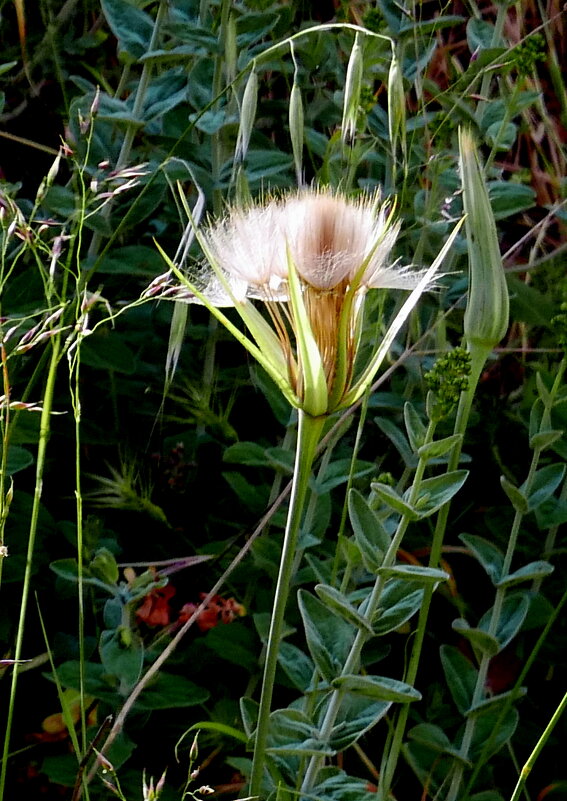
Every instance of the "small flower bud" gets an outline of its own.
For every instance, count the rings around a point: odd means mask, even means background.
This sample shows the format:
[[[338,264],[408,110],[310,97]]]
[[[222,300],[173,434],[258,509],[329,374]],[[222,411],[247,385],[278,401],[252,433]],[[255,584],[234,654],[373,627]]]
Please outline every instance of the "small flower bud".
[[[509,311],[509,297],[500,252],[495,221],[474,140],[470,131],[461,129],[459,133],[460,165],[469,259],[469,294],[464,319],[464,330],[469,349],[473,346],[491,350],[504,336],[508,327]]]
[[[243,96],[240,118],[240,127],[238,133],[235,156],[235,162],[243,161],[246,156],[253,127],[256,115],[258,88],[258,77],[253,67],[246,85]]]
[[[360,99],[362,86],[363,66],[363,55],[359,40],[359,35],[357,32],[348,64],[344,90],[343,113],[341,128],[343,142],[347,144],[352,144],[356,135],[358,111],[360,103]]]

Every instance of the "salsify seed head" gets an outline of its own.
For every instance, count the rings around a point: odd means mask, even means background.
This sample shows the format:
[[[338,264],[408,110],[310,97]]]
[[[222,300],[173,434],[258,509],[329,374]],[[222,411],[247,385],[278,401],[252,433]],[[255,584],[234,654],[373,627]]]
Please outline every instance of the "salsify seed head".
[[[254,339],[253,347],[248,347],[266,368],[266,359],[273,369],[267,368],[292,403],[312,415],[329,413],[352,402],[353,371],[360,331],[360,320],[365,292],[374,288],[405,289],[426,288],[425,273],[391,263],[390,256],[399,231],[391,206],[380,203],[380,196],[364,194],[352,199],[329,189],[305,189],[244,208],[235,207],[196,235],[208,262],[198,277],[187,282],[194,291],[192,299],[213,309],[224,306],[235,306]],[[271,326],[252,308],[251,299],[263,301],[267,308]]]

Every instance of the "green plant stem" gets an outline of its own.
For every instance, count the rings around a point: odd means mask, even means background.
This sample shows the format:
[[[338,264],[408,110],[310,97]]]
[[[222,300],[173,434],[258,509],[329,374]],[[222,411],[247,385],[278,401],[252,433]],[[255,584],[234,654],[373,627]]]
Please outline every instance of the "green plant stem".
[[[561,613],[564,606],[567,602],[567,589],[559,602],[553,609],[548,620],[521,671],[510,694],[503,705],[490,736],[485,743],[481,754],[475,761],[475,765],[464,792],[463,801],[467,799],[477,777],[486,761],[494,742],[495,736],[502,722],[505,718],[513,704],[519,690],[523,683],[551,629]]]
[[[283,628],[285,610],[288,598],[303,509],[313,462],[326,417],[313,418],[299,410],[298,417],[298,435],[295,466],[290,502],[270,627],[265,662],[249,792],[250,796],[261,796],[269,726],[269,720],[279,649]]]
[[[402,706],[399,712],[390,747],[385,755],[379,786],[379,801],[387,801],[401,750],[409,713],[409,705]],[[471,353],[471,374],[466,392],[462,393],[457,410],[453,433],[464,437],[467,428],[473,401],[481,373],[490,349],[478,349]],[[430,607],[435,587],[428,584],[424,590],[423,600],[420,609],[416,631],[409,663],[404,681],[413,686],[417,677]],[[430,552],[429,567],[438,567],[450,510],[451,501],[442,507],[438,513]],[[449,456],[447,472],[451,472],[457,469],[460,461],[462,446],[462,440],[454,446]]]
[[[319,738],[322,743],[327,743],[330,738],[344,694],[339,690],[333,690],[319,733]],[[357,633],[340,675],[349,675],[358,668],[361,653],[364,645],[368,638],[368,633],[360,629]],[[395,561],[397,553],[410,521],[408,516],[403,515],[400,520],[389,547],[384,557],[383,567],[390,567]],[[381,572],[377,578],[365,608],[365,616],[368,621],[372,621],[377,610],[387,577]],[[307,793],[314,787],[318,773],[323,761],[324,757],[313,755],[307,768],[301,789],[303,793]],[[420,458],[416,470],[409,500],[410,505],[416,500],[419,489],[427,464],[427,460]],[[433,438],[435,424],[430,423],[426,433],[424,444],[430,443]]]
[[[18,660],[22,659],[22,649],[28,600],[31,581],[35,543],[38,526],[47,448],[50,432],[50,422],[57,369],[61,353],[61,347],[60,336],[55,336],[52,341],[51,357],[49,365],[41,415],[36,468],[35,486],[30,523],[29,535],[17,633],[14,652],[14,659],[16,663],[13,669],[2,757],[2,764],[0,774],[0,799],[4,798],[10,741],[14,712],[19,671]]]
[[[514,516],[502,569],[503,578],[509,573],[517,542],[521,525],[524,515],[522,511],[517,510]],[[473,708],[484,698],[486,680],[491,656],[484,653],[481,658],[471,704]],[[497,587],[487,631],[490,636],[495,637],[499,626],[502,609],[507,589],[506,587]],[[460,752],[464,759],[468,758],[469,751],[475,731],[477,718],[473,716],[469,716],[466,721],[465,727],[460,747]],[[459,795],[464,772],[464,765],[460,760],[456,765],[450,788],[447,797],[447,801],[456,801]],[[528,474],[523,489],[525,496],[529,495],[542,450],[536,447],[533,454]]]
[[[509,801],[518,801],[521,792],[537,758],[541,752],[564,711],[567,707],[567,694],[566,692],[544,731],[522,769],[517,784]]]

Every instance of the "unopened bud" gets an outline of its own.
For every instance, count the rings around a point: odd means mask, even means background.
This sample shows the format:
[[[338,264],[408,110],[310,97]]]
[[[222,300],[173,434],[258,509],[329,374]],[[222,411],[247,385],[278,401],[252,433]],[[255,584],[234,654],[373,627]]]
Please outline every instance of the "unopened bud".
[[[253,127],[255,121],[257,105],[258,85],[258,76],[253,68],[248,79],[244,92],[242,103],[240,119],[240,126],[237,139],[235,158],[237,162],[244,160],[246,156]]]
[[[289,125],[293,156],[298,186],[302,184],[303,150],[304,120],[304,113],[301,92],[297,84],[295,75],[290,97],[289,112]]]
[[[504,337],[508,326],[509,314],[509,297],[500,252],[495,221],[474,140],[470,131],[461,129],[459,133],[460,164],[469,262],[469,287],[468,300],[464,318],[464,331],[468,345],[491,349]]]
[[[400,142],[403,151],[405,151],[406,117],[406,106],[402,71],[400,63],[395,54],[393,54],[388,75],[388,119],[389,137],[393,153],[395,154],[398,141]]]
[[[362,49],[359,42],[359,35],[357,32],[348,63],[345,83],[343,107],[343,114],[341,127],[343,143],[352,144],[356,134],[358,113],[362,86],[363,66],[363,60]]]

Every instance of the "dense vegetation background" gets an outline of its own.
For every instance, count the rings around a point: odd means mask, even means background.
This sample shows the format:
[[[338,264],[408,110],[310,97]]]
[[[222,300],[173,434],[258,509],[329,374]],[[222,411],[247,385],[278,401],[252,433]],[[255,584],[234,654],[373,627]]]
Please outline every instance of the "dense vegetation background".
[[[496,696],[512,689],[529,661],[518,717],[470,788],[480,801],[509,799],[521,767],[565,693],[565,650],[566,394],[562,376],[566,337],[550,324],[567,300],[565,181],[567,18],[560,3],[519,0],[515,3],[279,2],[75,0],[33,3],[17,0],[0,5],[0,98],[1,332],[3,372],[1,522],[3,538],[0,639],[2,651],[1,713],[8,730],[3,763],[3,798],[73,798],[77,772],[88,773],[95,753],[87,747],[108,715],[116,715],[138,679],[220,577],[289,480],[293,463],[295,416],[259,368],[204,309],[169,303],[155,279],[167,270],[155,242],[174,258],[186,224],[180,192],[193,208],[201,188],[209,214],[221,214],[226,200],[296,187],[298,164],[288,112],[292,87],[301,93],[303,118],[300,172],[307,182],[396,196],[402,230],[395,255],[406,264],[430,265],[462,210],[456,139],[458,125],[471,125],[480,144],[511,297],[510,329],[482,374],[464,446],[470,476],[452,510],[442,559],[450,578],[434,596],[418,685],[425,702],[411,707],[410,726],[428,723],[456,736],[463,718],[454,676],[474,662],[474,641],[450,626],[456,617],[477,624],[494,600],[490,571],[458,535],[477,535],[505,551],[518,498],[501,490],[500,475],[520,489],[529,471],[544,406],[550,412],[546,430],[559,432],[540,447],[541,493],[522,519],[515,566],[552,563],[519,578],[528,609],[509,642],[490,663],[487,685]],[[209,784],[220,797],[241,798],[249,765],[238,699],[256,693],[285,513],[281,503],[261,526],[263,531],[134,708],[108,756],[107,772],[90,783],[90,798],[142,798],[142,771],[157,778],[169,766],[163,799],[181,799],[191,766],[189,748],[198,728],[200,773],[189,789]],[[346,483],[367,495],[374,479],[403,482],[415,466],[403,426],[404,401],[424,411],[425,375],[438,356],[460,344],[467,284],[466,245],[461,236],[436,292],[426,296],[390,355],[393,369],[367,400],[365,420],[346,412],[315,473],[303,545],[307,553],[294,583],[307,589],[345,569],[354,594],[366,576],[343,513]],[[400,801],[436,797],[448,752],[420,731],[407,746],[393,794]],[[361,783],[327,792],[326,799],[372,797],[388,727],[384,721],[334,761]],[[526,799],[567,798],[565,716],[558,722],[530,776]],[[401,677],[412,639],[412,621],[406,621],[365,656],[367,669]],[[278,679],[279,704],[286,705],[305,685],[300,616],[292,602],[290,648]],[[345,78],[356,35],[359,26],[364,68],[349,142],[344,137]],[[402,564],[427,564],[433,524],[425,519],[411,527],[398,557]],[[379,293],[369,302],[367,347],[399,301]],[[393,103],[391,46],[401,65],[401,104]],[[243,104],[252,66],[258,79],[257,105]],[[439,647],[451,648],[453,673],[439,660]],[[86,694],[79,714],[81,662]],[[86,580],[78,593],[77,562]]]

